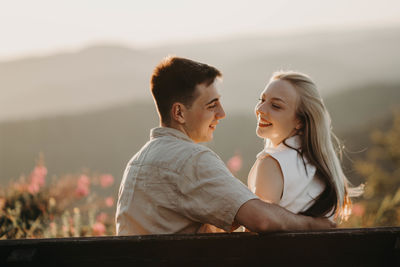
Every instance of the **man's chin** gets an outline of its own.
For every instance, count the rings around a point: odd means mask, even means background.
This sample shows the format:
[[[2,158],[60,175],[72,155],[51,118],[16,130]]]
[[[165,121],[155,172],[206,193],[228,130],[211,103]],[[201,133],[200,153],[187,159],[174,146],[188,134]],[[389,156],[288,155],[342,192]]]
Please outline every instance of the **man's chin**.
[[[213,139],[213,134],[212,133],[205,138],[204,139],[202,142],[202,143],[211,142]]]

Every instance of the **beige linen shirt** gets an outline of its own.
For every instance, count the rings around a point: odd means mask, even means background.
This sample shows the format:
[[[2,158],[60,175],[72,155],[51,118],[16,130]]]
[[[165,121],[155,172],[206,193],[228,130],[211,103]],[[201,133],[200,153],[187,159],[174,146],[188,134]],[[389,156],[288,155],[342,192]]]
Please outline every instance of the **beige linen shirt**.
[[[203,224],[208,223],[228,231],[230,230],[238,209],[248,200],[258,198],[242,183],[231,174],[221,159],[210,149],[200,144],[196,144],[185,134],[172,128],[160,127],[151,130],[150,139],[134,157],[128,163],[120,186],[116,216],[116,227],[117,235],[136,235],[182,233],[197,233]]]

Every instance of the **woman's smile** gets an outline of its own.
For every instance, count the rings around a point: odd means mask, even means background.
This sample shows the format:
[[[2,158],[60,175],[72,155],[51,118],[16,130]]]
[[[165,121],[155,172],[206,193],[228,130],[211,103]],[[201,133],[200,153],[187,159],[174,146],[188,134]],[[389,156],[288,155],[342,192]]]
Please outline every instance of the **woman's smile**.
[[[273,124],[268,121],[264,119],[260,116],[258,116],[258,126],[261,127],[268,127],[272,125]]]

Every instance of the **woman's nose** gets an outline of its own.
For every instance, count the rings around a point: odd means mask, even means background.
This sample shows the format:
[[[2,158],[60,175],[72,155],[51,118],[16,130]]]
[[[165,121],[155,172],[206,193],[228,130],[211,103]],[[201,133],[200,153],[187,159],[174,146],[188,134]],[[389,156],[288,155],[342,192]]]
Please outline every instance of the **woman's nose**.
[[[263,104],[258,104],[255,109],[255,110],[256,115],[263,114],[261,115],[265,115],[265,111],[263,109]]]

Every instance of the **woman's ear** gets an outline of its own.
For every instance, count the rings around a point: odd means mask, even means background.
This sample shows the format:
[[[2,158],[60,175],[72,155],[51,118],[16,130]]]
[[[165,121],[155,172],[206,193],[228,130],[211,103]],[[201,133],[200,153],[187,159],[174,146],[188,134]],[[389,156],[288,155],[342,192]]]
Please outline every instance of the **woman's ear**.
[[[296,122],[295,130],[296,129],[297,130],[301,130],[303,127],[303,123],[301,119],[297,119]]]
[[[184,115],[185,107],[183,104],[177,102],[172,105],[171,114],[171,118],[175,121],[182,124],[186,122],[185,121]]]

